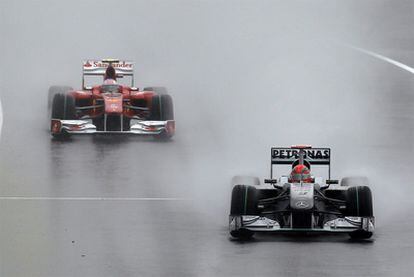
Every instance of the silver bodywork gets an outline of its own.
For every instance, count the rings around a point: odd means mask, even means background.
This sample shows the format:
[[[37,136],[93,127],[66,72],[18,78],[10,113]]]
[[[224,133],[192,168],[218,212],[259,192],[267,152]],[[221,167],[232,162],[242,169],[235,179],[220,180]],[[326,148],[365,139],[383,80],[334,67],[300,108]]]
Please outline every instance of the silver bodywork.
[[[263,216],[257,216],[244,215],[240,216],[229,216],[229,227],[230,231],[234,231],[242,229],[245,229],[256,232],[321,232],[348,233],[360,230],[371,232],[373,232],[375,228],[375,221],[374,217],[349,217],[339,218],[326,222],[322,228],[315,226],[311,228],[298,228],[286,227],[282,228],[278,222]]]
[[[290,206],[292,209],[299,210],[308,210],[313,208],[314,206],[314,184],[310,183],[294,183],[290,184]]]
[[[290,216],[288,227],[282,227],[278,221],[269,217],[262,215],[245,215],[229,216],[229,227],[230,231],[236,231],[242,229],[258,232],[316,232],[349,233],[360,230],[369,232],[373,232],[375,228],[375,217],[352,217],[338,216],[334,219],[327,221],[321,226],[317,224],[317,214],[325,211],[318,211],[315,206],[314,199],[315,186],[320,184],[302,183],[286,183],[289,187],[290,192],[289,196]],[[294,213],[310,213],[311,219],[311,228],[293,228],[292,223],[292,215]],[[346,187],[332,186],[332,188],[346,190]],[[257,186],[257,189],[264,188],[268,189],[272,186]]]
[[[229,215],[229,228],[233,236],[237,236],[238,230],[245,230],[255,232],[321,232],[346,233],[365,232],[368,238],[373,233],[375,226],[375,220],[371,213],[366,213],[367,217],[348,216],[346,198],[344,196],[349,188],[348,186],[338,186],[338,180],[331,180],[330,168],[331,154],[330,148],[313,148],[309,145],[294,145],[289,148],[283,147],[271,147],[271,156],[270,179],[265,179],[265,185],[252,185],[252,191],[264,197],[253,203],[258,207],[247,209],[248,197],[248,186],[242,199],[245,211],[236,208],[234,213]],[[285,176],[280,176],[279,180],[275,179],[273,165],[289,165],[293,168],[297,165],[303,165],[309,169],[312,164],[328,166],[328,179],[324,181],[322,177],[310,177],[311,181],[300,178],[292,178]],[[363,213],[356,212],[355,216]],[[232,211],[233,209],[233,197],[232,199]]]

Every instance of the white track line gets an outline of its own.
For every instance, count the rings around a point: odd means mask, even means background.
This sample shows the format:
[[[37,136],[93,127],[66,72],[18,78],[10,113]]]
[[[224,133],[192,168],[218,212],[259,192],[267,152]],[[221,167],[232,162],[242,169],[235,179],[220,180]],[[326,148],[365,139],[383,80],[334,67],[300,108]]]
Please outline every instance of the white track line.
[[[0,196],[0,200],[38,200],[45,201],[49,200],[56,201],[183,201],[188,199],[182,198],[170,198],[156,197],[152,198],[144,197],[35,197],[15,196]]]
[[[346,45],[349,47],[355,50],[371,56],[379,59],[386,62],[396,66],[413,74],[414,74],[414,68],[411,67],[400,62],[384,56],[371,51],[366,50],[361,48],[350,45]]]

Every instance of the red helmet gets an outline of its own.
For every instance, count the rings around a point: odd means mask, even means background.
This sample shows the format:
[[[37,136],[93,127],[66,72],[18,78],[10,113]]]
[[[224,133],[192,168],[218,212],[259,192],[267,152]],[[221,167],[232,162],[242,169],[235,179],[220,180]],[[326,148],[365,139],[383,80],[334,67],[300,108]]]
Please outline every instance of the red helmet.
[[[311,178],[310,170],[304,165],[296,165],[292,170],[289,180],[289,182],[294,183],[303,182],[308,183],[312,182],[312,176]]]

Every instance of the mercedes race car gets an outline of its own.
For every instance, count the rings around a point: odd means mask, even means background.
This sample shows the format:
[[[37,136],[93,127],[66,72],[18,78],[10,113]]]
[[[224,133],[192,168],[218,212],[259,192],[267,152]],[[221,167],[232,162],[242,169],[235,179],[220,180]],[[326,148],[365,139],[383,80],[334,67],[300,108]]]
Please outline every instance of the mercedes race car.
[[[309,233],[313,232],[328,233],[346,233],[355,239],[367,239],[372,236],[374,229],[374,221],[371,189],[357,178],[348,177],[341,180],[341,184],[336,180],[330,179],[330,164],[331,150],[327,148],[314,148],[300,145],[289,148],[271,148],[271,166],[270,179],[265,179],[264,184],[260,184],[259,180],[250,185],[239,183],[232,188],[231,209],[229,219],[230,236],[241,239],[247,239],[252,237],[255,232],[298,232]],[[328,166],[328,179],[311,175],[310,168],[317,165]],[[275,165],[284,165],[292,168],[290,175],[282,176],[275,178]]]
[[[134,86],[134,78],[133,63],[129,61],[123,61],[112,59],[103,60],[88,60],[83,62],[82,90],[76,90],[63,86],[53,86],[49,89],[48,102],[49,111],[51,115],[51,134],[55,137],[65,136],[75,134],[118,134],[151,135],[158,138],[171,138],[175,132],[175,125],[172,98],[163,87],[148,87],[141,90]],[[121,84],[120,79],[128,79]]]

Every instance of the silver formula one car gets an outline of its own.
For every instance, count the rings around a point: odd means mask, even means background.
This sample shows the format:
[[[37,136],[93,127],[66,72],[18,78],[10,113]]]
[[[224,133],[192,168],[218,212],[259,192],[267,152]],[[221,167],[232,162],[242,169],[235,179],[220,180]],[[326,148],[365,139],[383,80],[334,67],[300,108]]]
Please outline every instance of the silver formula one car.
[[[251,238],[255,232],[293,232],[348,233],[353,239],[367,239],[372,236],[374,229],[374,222],[371,189],[356,178],[343,178],[340,185],[338,181],[330,179],[330,156],[331,152],[329,148],[315,148],[300,145],[289,148],[271,148],[271,166],[270,179],[265,179],[264,184],[248,185],[239,183],[232,189],[231,209],[229,219],[229,227],[231,236],[236,238],[245,239]],[[313,165],[324,165],[328,167],[328,179],[312,176],[310,170]],[[292,165],[291,175],[275,178],[274,165]]]

